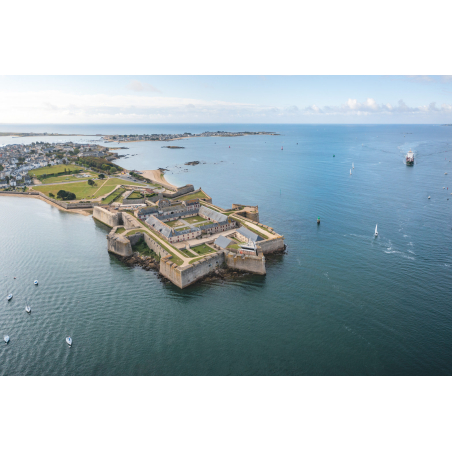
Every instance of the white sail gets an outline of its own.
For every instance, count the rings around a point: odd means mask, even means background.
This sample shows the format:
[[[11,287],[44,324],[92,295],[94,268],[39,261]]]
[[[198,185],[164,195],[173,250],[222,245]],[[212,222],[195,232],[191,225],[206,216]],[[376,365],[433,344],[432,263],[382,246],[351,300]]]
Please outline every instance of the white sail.
[[[375,230],[375,235],[378,235],[377,226],[377,224]]]
[[[350,170],[350,176],[352,173],[350,168]]]

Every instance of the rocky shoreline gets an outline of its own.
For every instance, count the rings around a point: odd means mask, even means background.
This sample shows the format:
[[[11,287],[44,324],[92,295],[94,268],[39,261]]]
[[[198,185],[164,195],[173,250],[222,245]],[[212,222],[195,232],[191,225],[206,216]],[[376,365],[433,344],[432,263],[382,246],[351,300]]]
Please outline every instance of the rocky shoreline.
[[[121,262],[130,267],[140,267],[147,271],[152,270],[156,272],[160,280],[166,282],[171,282],[159,273],[159,262],[155,259],[153,257],[140,255],[141,254],[135,252],[131,257],[125,257],[114,254],[115,257]],[[195,282],[212,282],[222,280],[231,280],[240,277],[251,275],[251,273],[227,268],[219,268]]]

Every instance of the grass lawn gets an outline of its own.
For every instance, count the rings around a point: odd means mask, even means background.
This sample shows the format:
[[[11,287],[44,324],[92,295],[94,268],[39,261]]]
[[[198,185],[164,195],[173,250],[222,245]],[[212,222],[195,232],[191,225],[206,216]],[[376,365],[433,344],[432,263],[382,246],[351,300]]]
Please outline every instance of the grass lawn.
[[[29,171],[29,174],[32,175],[38,176],[39,175],[46,174],[48,175],[63,172],[66,170],[71,171],[80,170],[85,171],[84,168],[80,167],[81,166],[70,164],[66,164],[68,165],[57,165],[49,167],[43,167],[35,169]]]
[[[227,246],[227,248],[236,249],[240,249],[240,248],[239,244],[235,243],[231,243],[231,244]]]
[[[186,230],[191,229],[191,227],[183,226],[185,227],[179,227],[174,229],[178,231],[182,231]]]
[[[215,250],[205,244],[203,244],[190,248],[194,251],[199,255],[209,254],[215,252]]]
[[[203,221],[206,221],[206,219],[198,215],[195,216],[187,218],[184,218],[184,219],[186,222],[191,224]]]
[[[125,232],[126,229],[123,227],[121,227],[117,229],[116,232],[117,234],[121,234],[121,233]]]
[[[206,198],[207,196],[203,191],[199,191],[201,192],[191,193],[183,196],[173,199],[179,201],[196,199],[197,198]]]
[[[123,188],[119,188],[116,190],[108,196],[102,202],[106,204],[108,204],[112,203],[115,199],[116,198],[123,194],[126,190]]]
[[[51,177],[44,179],[43,179],[42,183],[45,184],[52,184],[60,182],[77,181],[82,181],[90,179],[95,179],[98,175],[94,173],[86,171],[84,172],[89,174],[89,176],[87,177],[77,177],[73,174],[69,175],[64,175]]]
[[[188,250],[180,250],[181,253],[187,257],[193,257],[194,259],[195,255],[193,254]]]
[[[212,221],[206,221],[204,222],[196,225],[196,227],[197,227],[205,225],[214,224]]]
[[[85,181],[71,183],[65,184],[53,185],[33,186],[36,190],[48,195],[52,192],[55,196],[59,190],[65,190],[75,194],[77,200],[84,199],[90,199],[100,197],[110,192],[116,185],[123,184],[123,180],[115,178],[109,178],[106,182],[98,180],[94,186],[91,186]]]
[[[179,220],[173,220],[165,223],[167,224],[167,225],[171,227],[173,227],[179,223]],[[181,224],[182,226],[182,223]]]
[[[133,192],[127,199],[143,199],[144,197],[141,193],[137,192]]]

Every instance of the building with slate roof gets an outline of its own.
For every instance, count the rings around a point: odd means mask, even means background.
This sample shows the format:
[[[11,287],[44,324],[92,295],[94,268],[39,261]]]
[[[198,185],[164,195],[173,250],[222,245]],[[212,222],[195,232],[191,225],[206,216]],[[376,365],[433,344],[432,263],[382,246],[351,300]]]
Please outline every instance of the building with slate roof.
[[[250,242],[248,241],[256,242],[264,240],[264,239],[255,233],[246,228],[242,226],[238,230],[237,228],[236,234],[237,238],[244,242]]]

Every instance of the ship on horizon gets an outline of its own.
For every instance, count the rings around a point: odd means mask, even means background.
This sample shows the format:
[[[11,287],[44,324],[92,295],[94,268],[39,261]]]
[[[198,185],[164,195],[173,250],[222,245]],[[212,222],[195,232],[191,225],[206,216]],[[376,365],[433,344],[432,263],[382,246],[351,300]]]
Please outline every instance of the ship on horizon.
[[[411,149],[410,149],[408,153],[407,153],[405,157],[406,159],[406,165],[410,166],[414,165],[414,154]]]

